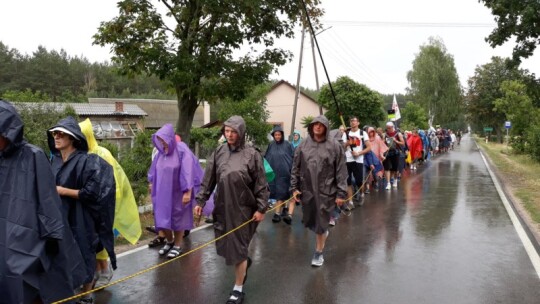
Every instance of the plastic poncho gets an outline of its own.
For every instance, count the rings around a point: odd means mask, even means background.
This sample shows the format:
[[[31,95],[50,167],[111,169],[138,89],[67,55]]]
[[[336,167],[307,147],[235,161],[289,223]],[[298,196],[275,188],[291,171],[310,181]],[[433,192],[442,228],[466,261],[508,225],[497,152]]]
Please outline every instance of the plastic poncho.
[[[259,152],[254,148],[245,144],[245,121],[239,116],[233,116],[223,124],[237,131],[241,142],[236,147],[226,144],[219,146],[208,160],[201,189],[197,196],[197,204],[203,208],[212,193],[216,188],[214,200],[215,206],[213,213],[215,238],[219,237],[244,223],[252,218],[256,211],[265,213],[268,205],[269,193],[263,163],[263,159]],[[247,259],[249,245],[258,225],[258,222],[252,222],[241,229],[230,235],[217,241],[216,245],[217,253],[225,258],[227,265],[234,265]]]
[[[76,120],[72,116],[61,120],[55,127],[63,127],[77,136],[79,140],[74,142],[75,150],[64,163],[60,153],[55,147],[54,140],[51,134],[47,132],[49,147],[52,154],[51,163],[53,174],[55,175],[56,185],[71,189],[79,189],[79,199],[63,196],[61,197],[63,214],[67,220],[84,259],[86,270],[84,283],[89,283],[93,281],[94,274],[96,267],[96,252],[106,249],[109,255],[113,269],[116,269],[116,259],[114,251],[114,240],[113,227],[115,204],[115,194],[116,190],[113,169],[101,158],[94,154],[88,154],[88,144]]]
[[[173,126],[170,124],[166,124],[155,133],[152,138],[154,146],[159,151],[153,161],[148,173],[148,180],[152,185],[152,191],[151,195],[153,204],[154,214],[156,229],[161,230],[171,230],[176,231],[189,230],[193,228],[193,209],[195,201],[195,196],[199,189],[203,175],[203,171],[199,164],[197,159],[189,149],[185,143],[176,141]],[[183,194],[191,189],[191,201],[185,205],[182,201]],[[166,152],[164,146],[158,138],[160,138],[169,146]]]
[[[114,221],[113,227],[115,231],[123,236],[126,240],[132,244],[136,244],[142,233],[137,204],[134,196],[130,182],[123,169],[117,161],[107,149],[100,146],[95,138],[93,131],[91,120],[87,119],[79,124],[82,132],[86,137],[88,144],[88,152],[95,154],[102,158],[113,168],[116,187],[116,199]]]
[[[47,158],[41,149],[25,142],[23,138],[23,123],[11,104],[0,100],[0,135],[10,141],[6,149],[0,152],[0,192],[2,196],[0,203],[0,303],[31,303],[38,298],[47,303],[73,296],[73,290],[83,282],[84,262],[70,230],[61,213],[61,200],[57,193],[53,175]]]
[[[409,150],[409,154],[412,162],[423,157],[422,156],[423,143],[419,135],[415,133],[411,133],[407,138],[407,143]]]
[[[318,234],[325,233],[328,229],[330,217],[333,213],[336,205],[335,202],[336,198],[346,199],[347,195],[347,177],[346,160],[344,156],[344,149],[337,141],[329,138],[330,134],[328,119],[322,115],[313,120],[308,129],[310,135],[296,148],[293,164],[291,180],[291,193],[298,189],[301,193],[301,199],[303,207],[303,222],[305,226]],[[326,126],[326,140],[319,142],[315,141],[313,133],[313,124],[320,122]]]
[[[272,137],[277,132],[281,133],[282,137],[279,142],[274,140],[268,147],[266,151],[265,158],[269,163],[275,174],[275,179],[269,183],[270,189],[270,199],[274,199],[280,201],[286,200],[290,198],[290,191],[289,193],[292,164],[294,154],[294,150],[291,144],[284,139],[284,133],[281,127],[277,126],[272,133]]]
[[[299,146],[302,141],[302,138],[300,132],[298,130],[294,130],[293,134],[293,138],[291,142],[291,143],[293,147],[293,149],[295,149]],[[298,135],[299,139],[298,140],[294,140],[294,136],[295,134]]]

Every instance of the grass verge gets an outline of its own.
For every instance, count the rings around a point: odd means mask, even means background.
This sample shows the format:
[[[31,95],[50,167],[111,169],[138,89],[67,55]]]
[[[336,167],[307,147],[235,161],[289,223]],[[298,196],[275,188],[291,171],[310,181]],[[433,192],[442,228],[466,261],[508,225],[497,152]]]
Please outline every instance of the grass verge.
[[[484,141],[477,139],[478,144],[486,153],[496,167],[499,172],[499,175],[514,197],[518,198],[519,202],[528,213],[536,225],[540,224],[540,196],[536,194],[540,188],[540,164],[526,155],[512,153],[512,148],[508,149],[505,144],[491,143],[486,144]]]

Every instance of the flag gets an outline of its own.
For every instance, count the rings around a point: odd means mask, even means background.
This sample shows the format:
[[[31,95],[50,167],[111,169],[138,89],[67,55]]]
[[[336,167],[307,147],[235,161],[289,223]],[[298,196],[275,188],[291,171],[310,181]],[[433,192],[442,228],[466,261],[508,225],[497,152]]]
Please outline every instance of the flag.
[[[401,117],[398,103],[397,102],[395,94],[393,97],[392,110],[396,111],[395,112],[395,118],[390,119],[393,121],[396,121],[400,119]]]

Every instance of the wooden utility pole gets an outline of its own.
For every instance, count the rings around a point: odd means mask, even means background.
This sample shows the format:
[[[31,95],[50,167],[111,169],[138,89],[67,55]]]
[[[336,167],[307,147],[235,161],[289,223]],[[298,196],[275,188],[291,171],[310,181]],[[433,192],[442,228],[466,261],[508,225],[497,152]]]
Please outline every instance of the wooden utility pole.
[[[304,45],[305,33],[305,26],[302,27],[301,44],[299,60],[299,63],[297,77],[296,89],[294,103],[293,109],[292,122],[290,134],[290,138],[292,141],[292,137],[294,133],[295,128],[296,116],[298,102],[300,91],[300,83],[302,66],[303,56]]]
[[[309,32],[312,34],[310,35],[311,41],[311,46],[313,59],[314,69],[316,84],[316,89],[318,93],[320,91],[317,66],[315,51],[315,47],[313,33]],[[323,108],[321,104],[319,102],[319,114],[322,115],[323,115]]]

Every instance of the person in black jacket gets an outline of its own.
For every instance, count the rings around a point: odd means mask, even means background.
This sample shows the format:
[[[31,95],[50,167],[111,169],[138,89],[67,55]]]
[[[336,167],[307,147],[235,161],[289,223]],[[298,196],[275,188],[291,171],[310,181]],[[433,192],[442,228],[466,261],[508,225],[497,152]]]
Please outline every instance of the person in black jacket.
[[[113,225],[115,205],[115,196],[116,190],[114,176],[112,167],[97,155],[88,153],[88,144],[76,120],[72,117],[67,117],[47,131],[49,146],[52,154],[51,165],[56,179],[57,191],[62,201],[62,211],[68,222],[85,262],[85,270],[82,292],[88,291],[92,289],[96,264],[96,253],[105,248],[108,253],[114,270],[116,267],[116,260],[114,252],[114,242]],[[78,303],[93,303],[92,296],[85,296]]]
[[[0,100],[0,192],[2,196],[0,203],[0,303],[49,303],[73,296],[73,290],[83,282],[84,261],[71,232],[61,213],[61,200],[57,193],[53,175],[45,153],[39,148],[26,142],[23,137],[23,122],[13,106],[8,102]]]

